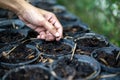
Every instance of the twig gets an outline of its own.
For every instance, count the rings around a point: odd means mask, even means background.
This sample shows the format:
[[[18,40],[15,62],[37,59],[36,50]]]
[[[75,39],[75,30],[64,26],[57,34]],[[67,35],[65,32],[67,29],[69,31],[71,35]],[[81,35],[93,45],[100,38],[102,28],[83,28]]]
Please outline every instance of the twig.
[[[117,53],[116,62],[118,60],[120,55],[120,50],[118,54]]]
[[[76,48],[77,44],[76,42],[75,45],[73,49],[72,54],[70,60],[72,60],[75,53]]]
[[[102,78],[113,77],[117,76],[119,74],[109,74],[107,75],[101,75],[100,78]]]
[[[108,64],[106,60],[102,58],[100,58],[100,59],[104,64],[108,66]]]
[[[92,74],[85,78],[88,79],[92,76],[96,74],[97,71],[94,71]]]
[[[33,40],[37,40],[37,38],[29,38],[31,39],[27,39],[21,42],[21,43],[25,43],[26,41]]]
[[[32,52],[32,53],[25,57],[25,59],[28,58],[34,54],[34,52]]]

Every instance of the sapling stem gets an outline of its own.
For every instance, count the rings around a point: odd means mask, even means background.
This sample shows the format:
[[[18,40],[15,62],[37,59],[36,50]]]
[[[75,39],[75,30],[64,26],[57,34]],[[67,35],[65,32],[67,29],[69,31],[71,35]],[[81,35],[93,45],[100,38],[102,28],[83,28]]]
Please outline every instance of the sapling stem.
[[[2,56],[6,57],[11,54],[12,51],[18,47],[17,46],[13,47],[9,52],[6,53],[4,52],[3,51]]]
[[[75,53],[76,48],[77,44],[76,42],[75,45],[72,51],[72,54],[70,60],[72,60]]]

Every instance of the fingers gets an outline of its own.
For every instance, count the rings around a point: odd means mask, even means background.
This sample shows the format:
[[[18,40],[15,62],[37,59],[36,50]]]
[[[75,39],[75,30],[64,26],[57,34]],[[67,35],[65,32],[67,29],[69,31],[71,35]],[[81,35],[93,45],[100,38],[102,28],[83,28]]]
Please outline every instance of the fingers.
[[[59,35],[59,37],[56,37],[56,40],[60,40],[62,38],[63,34],[63,27],[62,26],[54,14],[46,14],[48,15],[44,15],[44,16],[54,27],[58,33]]]
[[[46,37],[46,33],[43,31],[41,31],[37,37],[39,39],[45,39]]]
[[[48,31],[46,31],[46,41],[51,41],[55,40],[55,37]]]
[[[55,39],[58,41],[63,37],[63,28],[59,22],[57,20],[54,25],[57,29],[57,30],[59,34],[61,36]]]
[[[56,28],[50,23],[47,21],[45,21],[43,25],[49,32],[57,38],[60,37],[59,33],[58,33]]]

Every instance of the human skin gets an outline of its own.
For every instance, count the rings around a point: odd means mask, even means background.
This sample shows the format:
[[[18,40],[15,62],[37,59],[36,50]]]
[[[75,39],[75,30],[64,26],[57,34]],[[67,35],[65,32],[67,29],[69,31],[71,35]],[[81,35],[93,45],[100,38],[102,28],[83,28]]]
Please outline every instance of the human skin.
[[[35,7],[30,4],[24,0],[0,0],[0,8],[2,8],[10,10],[15,13],[16,13],[17,16],[29,27],[39,33],[40,34],[36,37],[39,39],[43,39],[47,41],[51,41],[55,40],[59,41],[62,38],[63,34],[63,28],[62,26],[55,15],[51,12],[38,8]]]

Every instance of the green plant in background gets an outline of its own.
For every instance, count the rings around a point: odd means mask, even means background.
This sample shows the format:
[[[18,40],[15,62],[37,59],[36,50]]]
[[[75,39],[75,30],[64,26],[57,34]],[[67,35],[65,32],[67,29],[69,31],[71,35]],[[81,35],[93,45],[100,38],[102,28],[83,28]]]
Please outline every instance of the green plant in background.
[[[89,25],[88,26],[92,29],[91,30],[95,32],[103,35],[107,37],[110,42],[120,47],[120,1],[118,0],[57,0],[59,4],[60,4],[64,5],[67,9],[67,10],[76,15],[85,23]]]

